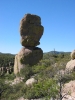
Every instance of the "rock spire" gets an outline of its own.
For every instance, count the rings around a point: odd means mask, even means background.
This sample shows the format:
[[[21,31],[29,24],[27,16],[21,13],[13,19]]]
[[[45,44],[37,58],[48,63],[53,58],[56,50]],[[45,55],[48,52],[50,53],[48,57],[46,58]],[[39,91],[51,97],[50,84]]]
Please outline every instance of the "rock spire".
[[[20,73],[21,68],[25,67],[25,65],[30,64],[28,65],[32,65],[31,66],[36,64],[41,60],[43,56],[43,52],[41,48],[35,47],[40,44],[40,40],[43,34],[44,28],[41,24],[41,18],[39,16],[31,14],[25,14],[25,16],[21,19],[20,24],[20,31],[21,41],[20,39],[21,44],[23,47],[20,51],[15,57],[14,72],[16,75],[19,71]]]

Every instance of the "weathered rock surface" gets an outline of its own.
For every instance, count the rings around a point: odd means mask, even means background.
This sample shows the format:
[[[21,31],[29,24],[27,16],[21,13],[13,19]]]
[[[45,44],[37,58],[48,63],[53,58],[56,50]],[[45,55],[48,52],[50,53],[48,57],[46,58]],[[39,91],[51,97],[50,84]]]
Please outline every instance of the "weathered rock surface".
[[[70,60],[67,64],[66,66],[66,70],[72,71],[75,70],[75,58],[74,60]]]
[[[73,71],[74,70],[75,72],[75,51],[74,49],[71,53],[71,60],[67,63],[66,68],[66,70]]]
[[[16,75],[19,71],[18,64],[18,55],[15,56],[14,68],[14,72]]]
[[[16,75],[19,71],[20,72],[21,69],[25,67],[27,66],[25,65],[31,65],[31,66],[36,64],[42,59],[43,55],[43,50],[42,52],[41,48],[35,47],[41,43],[39,42],[41,37],[43,34],[44,28],[41,24],[41,18],[39,16],[30,14],[26,14],[22,19],[20,23],[20,31],[21,41],[21,45],[24,46],[20,51],[15,57],[14,72]]]
[[[65,84],[63,90],[63,95],[64,95],[66,96],[61,100],[75,100],[75,79],[74,81],[70,81],[70,82]],[[67,95],[65,95],[65,94],[66,94]]]
[[[20,51],[15,57],[15,63],[14,68],[14,72],[16,75],[19,71],[20,73],[20,69],[25,67],[25,65],[29,64],[30,65],[34,65],[38,63],[42,58],[43,56],[43,52],[40,48],[36,47],[33,48],[29,47],[25,48],[27,47],[23,47]]]
[[[40,41],[41,36],[43,35],[43,31],[44,29],[42,25],[41,24],[41,18],[40,17],[36,15],[26,14],[22,20],[21,20],[20,24],[20,28],[21,42],[22,46],[36,46],[40,44],[39,39]]]
[[[35,78],[31,78],[27,80],[26,83],[27,86],[31,86],[36,83],[37,83],[37,80]]]
[[[18,52],[19,59],[20,57],[20,62],[23,64],[27,64],[32,65],[36,64],[40,61],[38,60],[41,60],[43,56],[43,52],[40,48],[36,47],[33,48],[29,47],[25,48],[27,47],[23,47],[19,53]]]
[[[73,50],[71,54],[71,59],[74,60],[75,58],[75,50]]]
[[[12,85],[12,86],[21,82],[23,82],[23,79],[25,78],[21,77],[17,77],[13,80],[15,81],[12,81],[10,85]]]
[[[20,56],[18,54],[15,56],[15,60],[14,69],[14,74],[18,74],[16,73],[20,72],[20,69],[25,67],[25,65],[20,62]]]

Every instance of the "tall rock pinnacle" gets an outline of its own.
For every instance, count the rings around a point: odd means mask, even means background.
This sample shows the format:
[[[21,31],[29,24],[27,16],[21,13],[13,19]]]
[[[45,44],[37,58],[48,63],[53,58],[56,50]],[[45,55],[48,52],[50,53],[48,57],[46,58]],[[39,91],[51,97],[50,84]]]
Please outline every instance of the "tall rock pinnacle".
[[[14,72],[16,75],[19,71],[20,73],[21,68],[22,68],[26,67],[24,66],[28,64],[32,66],[33,65],[37,64],[42,58],[43,56],[43,52],[41,48],[35,47],[41,43],[39,42],[41,37],[43,34],[44,28],[41,24],[41,18],[39,16],[31,14],[27,14],[21,19],[20,24],[20,31],[21,41],[20,39],[21,44],[23,47],[20,51],[15,57]]]

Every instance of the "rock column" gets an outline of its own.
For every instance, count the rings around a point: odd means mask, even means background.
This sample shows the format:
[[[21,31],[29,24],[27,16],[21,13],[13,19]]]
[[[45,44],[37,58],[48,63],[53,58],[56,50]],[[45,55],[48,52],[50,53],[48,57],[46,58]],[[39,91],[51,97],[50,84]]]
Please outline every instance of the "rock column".
[[[23,47],[20,51],[15,57],[14,72],[16,75],[19,71],[20,73],[21,68],[22,68],[26,67],[24,66],[28,64],[32,66],[33,65],[37,64],[42,58],[43,56],[43,52],[41,48],[35,47],[41,43],[39,42],[41,37],[43,34],[44,28],[41,24],[41,18],[39,16],[30,14],[26,14],[22,19],[20,23],[20,32],[21,40],[21,44]]]

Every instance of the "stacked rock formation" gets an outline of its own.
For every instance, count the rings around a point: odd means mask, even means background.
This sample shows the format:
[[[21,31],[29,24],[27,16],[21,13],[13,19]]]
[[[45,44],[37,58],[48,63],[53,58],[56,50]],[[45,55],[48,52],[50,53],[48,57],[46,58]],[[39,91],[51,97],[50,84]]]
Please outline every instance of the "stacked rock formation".
[[[75,72],[75,51],[74,49],[71,53],[71,60],[67,63],[66,68],[67,70],[72,71],[74,70]]]
[[[40,39],[43,34],[44,29],[42,25],[41,24],[41,18],[39,16],[30,14],[26,14],[22,19],[20,23],[20,32],[21,40],[21,44],[23,47],[20,51],[15,57],[14,74],[15,73],[16,75],[19,71],[20,73],[21,68],[25,67],[25,65],[30,64],[28,65],[32,65],[31,66],[36,64],[42,59],[43,55],[43,50],[42,52],[41,48],[35,47],[41,43],[39,41]]]

